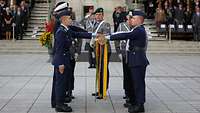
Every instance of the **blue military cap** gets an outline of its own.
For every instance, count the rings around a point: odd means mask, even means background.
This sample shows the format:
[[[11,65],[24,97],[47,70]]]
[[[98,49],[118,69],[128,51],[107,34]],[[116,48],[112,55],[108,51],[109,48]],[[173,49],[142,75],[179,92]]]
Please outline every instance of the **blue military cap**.
[[[71,11],[67,10],[64,10],[62,11],[57,15],[61,18],[63,16],[71,16]]]
[[[104,13],[104,9],[102,8],[97,8],[93,14],[100,13]]]
[[[145,13],[141,11],[138,11],[130,10],[128,14],[130,16],[141,16],[145,18]]]

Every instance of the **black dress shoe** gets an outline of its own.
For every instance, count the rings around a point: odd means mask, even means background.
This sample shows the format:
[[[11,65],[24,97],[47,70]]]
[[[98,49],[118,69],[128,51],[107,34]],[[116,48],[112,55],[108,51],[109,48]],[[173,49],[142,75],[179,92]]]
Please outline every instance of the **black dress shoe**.
[[[134,105],[129,107],[128,110],[129,113],[135,113],[144,112],[145,110],[144,109],[144,105],[142,104],[136,104]]]
[[[72,112],[72,108],[70,106],[63,104],[61,105],[56,105],[55,111],[58,112]]]
[[[127,99],[128,97],[127,96],[123,96],[123,99]]]
[[[57,106],[55,105],[51,105],[52,108],[55,108]]]
[[[72,94],[71,97],[70,95],[71,99],[75,99],[75,98]]]
[[[127,102],[123,104],[125,108],[129,108],[131,105],[131,103]]]
[[[56,102],[52,101],[54,102],[51,102],[51,107],[54,108],[56,107]]]
[[[87,68],[92,68],[92,66],[90,66]]]
[[[70,97],[66,97],[64,101],[64,103],[70,103],[72,100],[72,98]]]
[[[96,99],[103,99],[103,97],[101,96],[97,96]]]
[[[98,96],[98,92],[94,93],[92,93],[92,96]]]
[[[52,104],[51,106],[52,108],[56,108],[56,104]],[[65,102],[64,105],[67,105],[68,106]]]
[[[68,92],[69,93],[65,96],[67,97],[70,97],[71,99],[75,99],[75,98],[72,93],[72,91]]]

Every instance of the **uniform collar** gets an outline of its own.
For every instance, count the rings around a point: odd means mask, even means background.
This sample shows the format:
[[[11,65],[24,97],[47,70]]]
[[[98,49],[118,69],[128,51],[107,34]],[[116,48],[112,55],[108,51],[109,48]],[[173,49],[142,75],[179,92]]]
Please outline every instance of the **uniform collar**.
[[[96,21],[97,24],[101,23],[101,22],[105,20],[100,20],[102,21]]]
[[[61,23],[61,27],[62,25],[66,30],[70,29],[68,27]]]

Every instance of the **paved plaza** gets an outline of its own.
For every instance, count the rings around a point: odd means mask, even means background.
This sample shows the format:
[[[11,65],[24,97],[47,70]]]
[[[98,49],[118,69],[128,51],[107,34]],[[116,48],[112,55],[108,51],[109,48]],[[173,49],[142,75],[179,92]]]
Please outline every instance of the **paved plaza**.
[[[147,68],[146,86],[146,94],[145,113],[200,113],[200,55],[176,54],[148,54],[151,65]],[[48,55],[43,54],[39,55],[35,54],[0,54],[0,113],[55,113],[55,110],[51,108],[50,103],[52,76],[52,67],[48,62],[47,64]],[[76,98],[70,104],[73,109],[73,113],[128,113],[127,109],[123,107],[124,100],[122,98],[124,95],[122,84],[123,84],[122,69],[122,64],[119,62],[111,62],[109,66],[111,75],[107,101],[99,100],[95,101],[94,97],[90,96],[93,91],[94,93],[95,69],[88,69],[88,62],[79,62],[76,64],[75,75],[75,87],[74,94]]]

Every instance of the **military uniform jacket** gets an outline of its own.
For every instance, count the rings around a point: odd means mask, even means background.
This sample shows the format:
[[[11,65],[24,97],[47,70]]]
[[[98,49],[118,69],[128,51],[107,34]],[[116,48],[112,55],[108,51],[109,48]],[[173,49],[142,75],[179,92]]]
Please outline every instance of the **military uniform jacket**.
[[[95,21],[91,19],[87,18],[87,20],[85,22],[85,29],[89,32],[93,32]],[[89,41],[91,40],[86,40],[87,43],[91,42]]]
[[[147,38],[145,29],[143,25],[139,26],[133,30],[129,31],[131,32],[120,33],[116,33],[110,36],[110,40],[124,40],[129,39],[129,44],[128,57],[127,55],[128,59],[128,65],[131,67],[142,66],[146,66],[150,63],[149,62],[146,56],[146,49],[145,49],[147,45]],[[138,48],[141,50],[136,49],[134,48]]]
[[[72,39],[77,38],[86,38],[90,39],[92,37],[92,33],[82,32],[76,32],[70,29],[67,29],[63,26],[61,24],[57,31],[55,37],[55,43],[54,47],[55,53],[53,61],[53,64],[56,68],[57,67],[60,65],[70,66],[70,59],[71,57],[70,52],[70,48],[72,44]]]
[[[120,48],[120,50],[115,50],[118,51],[123,55],[124,58],[126,55],[126,46],[127,40],[121,40],[123,41],[119,41],[115,43],[117,47],[117,48],[115,49]],[[122,22],[124,23],[120,23],[118,28],[117,31],[119,32],[126,31],[130,31],[130,28],[128,24],[126,23],[128,22]]]
[[[106,34],[110,34],[111,32],[111,28],[109,23],[103,22],[103,23],[99,28],[97,32],[98,33],[102,33],[106,35]],[[98,27],[98,25],[101,23],[99,22],[100,23],[96,22],[94,25],[93,33],[94,32],[95,32]],[[111,47],[109,41],[108,44],[108,52],[111,53]]]
[[[75,53],[81,54],[79,53],[81,53],[82,39],[80,38],[72,38],[72,46],[70,48],[71,58],[74,59],[75,57]],[[78,27],[82,28],[81,27],[81,25],[76,21],[72,21],[72,25]]]
[[[72,42],[71,37],[68,36],[67,31],[64,27],[64,26],[61,25],[58,29],[55,36],[55,42],[54,49],[55,47],[54,51],[55,49],[54,53],[55,51],[54,55],[53,64],[56,68],[57,67],[60,65],[62,65],[69,66],[70,64],[70,56],[71,58],[70,54],[69,49],[72,44]]]

